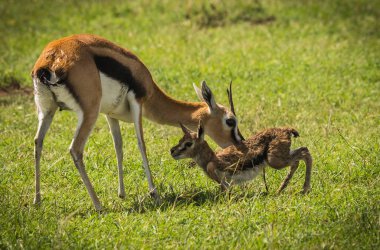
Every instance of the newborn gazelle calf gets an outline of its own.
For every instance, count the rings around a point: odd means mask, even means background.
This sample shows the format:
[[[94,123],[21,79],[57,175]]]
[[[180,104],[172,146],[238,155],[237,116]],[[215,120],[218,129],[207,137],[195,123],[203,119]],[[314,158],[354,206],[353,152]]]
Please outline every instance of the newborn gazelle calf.
[[[306,165],[306,174],[303,189],[303,193],[310,191],[310,183],[312,164],[312,158],[307,147],[301,147],[291,151],[291,136],[298,137],[299,135],[297,131],[291,128],[272,128],[264,130],[237,145],[230,146],[216,153],[212,150],[204,139],[204,129],[200,122],[197,133],[193,132],[181,124],[184,135],[180,140],[178,145],[174,146],[171,150],[172,157],[177,160],[187,158],[192,158],[205,172],[209,177],[221,185],[222,190],[227,189],[230,185],[242,183],[254,179],[267,165],[277,170],[290,166],[290,170],[277,192],[281,192],[288,184],[298,167],[300,159],[304,161]]]

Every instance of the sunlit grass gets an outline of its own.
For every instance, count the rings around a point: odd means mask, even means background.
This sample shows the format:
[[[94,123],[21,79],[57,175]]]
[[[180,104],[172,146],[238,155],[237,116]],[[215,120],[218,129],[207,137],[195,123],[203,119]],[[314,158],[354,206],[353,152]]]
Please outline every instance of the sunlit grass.
[[[158,85],[174,97],[184,100],[197,101],[191,83],[206,80],[220,103],[227,104],[226,86],[233,79],[234,94],[241,130],[246,136],[266,127],[289,125],[296,128],[302,136],[294,141],[294,147],[307,146],[313,155],[312,192],[306,196],[299,195],[305,175],[304,164],[299,168],[285,192],[277,197],[274,192],[288,171],[267,170],[267,177],[271,192],[267,196],[261,177],[242,187],[235,187],[229,196],[219,192],[217,185],[207,179],[199,168],[188,168],[188,161],[175,162],[168,152],[181,136],[180,130],[143,121],[151,169],[163,201],[158,207],[150,198],[132,124],[122,124],[125,178],[127,197],[124,201],[117,197],[117,177],[116,158],[105,119],[100,117],[86,147],[85,156],[86,169],[105,209],[103,214],[96,213],[68,151],[76,123],[75,114],[59,111],[45,140],[42,161],[42,203],[39,208],[32,205],[34,190],[33,141],[37,120],[32,96],[7,96],[0,99],[0,248],[232,248],[245,249],[268,248],[294,249],[326,248],[373,249],[380,246],[380,174],[379,154],[380,140],[380,87],[379,4],[375,1],[262,1],[260,5],[267,16],[275,16],[275,21],[258,25],[249,21],[232,22],[229,18],[221,25],[199,26],[199,16],[185,17],[192,8],[198,8],[195,2],[153,1],[67,1],[4,1],[0,3],[0,40],[0,86],[6,86],[12,78],[24,86],[31,86],[30,71],[43,46],[51,40],[74,33],[96,33],[132,50],[145,62]],[[242,5],[235,4],[237,14]]]

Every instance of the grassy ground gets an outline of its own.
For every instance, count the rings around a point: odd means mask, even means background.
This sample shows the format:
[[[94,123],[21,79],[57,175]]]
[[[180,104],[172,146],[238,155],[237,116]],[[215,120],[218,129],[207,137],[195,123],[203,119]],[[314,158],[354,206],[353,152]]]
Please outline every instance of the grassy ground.
[[[145,62],[159,85],[174,97],[186,100],[197,100],[191,84],[206,79],[220,103],[227,103],[225,88],[230,80],[234,81],[234,95],[243,134],[247,135],[266,127],[289,125],[297,128],[301,135],[293,147],[308,146],[314,158],[311,193],[306,196],[299,195],[305,174],[303,164],[284,193],[278,196],[273,193],[288,171],[267,170],[267,178],[272,192],[265,196],[261,177],[246,186],[234,188],[230,197],[219,192],[218,187],[197,168],[187,168],[187,161],[175,162],[167,152],[180,136],[180,130],[143,121],[151,168],[164,203],[159,207],[147,195],[148,189],[131,124],[122,125],[124,143],[127,199],[122,200],[117,197],[117,177],[116,160],[105,119],[101,116],[86,147],[85,159],[89,175],[106,210],[102,215],[94,212],[90,199],[71,160],[68,149],[76,122],[73,113],[59,112],[45,140],[42,164],[42,203],[40,207],[33,206],[33,139],[37,123],[32,95],[2,96],[0,103],[0,248],[249,248],[292,249],[296,248],[375,249],[380,247],[380,155],[380,47],[379,2],[370,0],[338,1],[266,1],[250,3],[238,0],[233,4],[222,1],[212,1],[215,5],[190,1],[136,1],[129,3],[125,1],[7,1],[0,1],[0,87],[16,82],[25,87],[31,86],[29,73],[43,46],[51,40],[74,33],[96,33],[132,50]]]

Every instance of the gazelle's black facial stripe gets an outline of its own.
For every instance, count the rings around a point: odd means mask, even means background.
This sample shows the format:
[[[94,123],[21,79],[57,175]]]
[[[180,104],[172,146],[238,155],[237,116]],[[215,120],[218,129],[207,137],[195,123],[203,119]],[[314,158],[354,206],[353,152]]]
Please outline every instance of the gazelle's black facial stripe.
[[[231,130],[231,136],[234,141],[238,143],[240,143],[243,139],[244,141],[244,139],[240,133],[239,129],[238,131],[237,122],[234,127]]]
[[[237,136],[234,129],[232,130],[231,131],[231,135],[232,139],[236,142],[239,142],[240,141]]]
[[[188,141],[188,142],[183,143],[178,149],[179,152],[182,152],[189,148],[193,145],[193,142]]]
[[[182,152],[186,150],[186,147],[181,146],[178,150],[180,152]]]

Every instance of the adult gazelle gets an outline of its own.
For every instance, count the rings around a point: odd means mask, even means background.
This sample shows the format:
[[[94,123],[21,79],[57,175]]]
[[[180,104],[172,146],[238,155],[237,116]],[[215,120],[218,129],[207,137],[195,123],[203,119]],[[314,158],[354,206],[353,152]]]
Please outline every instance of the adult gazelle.
[[[102,207],[85,170],[83,159],[84,147],[100,112],[105,114],[112,134],[117,158],[119,177],[118,193],[120,197],[126,197],[123,181],[122,154],[122,139],[118,120],[134,123],[135,131],[151,195],[158,200],[159,196],[153,182],[146,153],[143,134],[142,121],[142,115],[157,123],[177,126],[181,123],[193,129],[197,128],[198,122],[202,119],[205,131],[219,146],[224,147],[240,142],[242,138],[238,129],[236,116],[228,108],[216,103],[215,97],[204,81],[201,89],[194,87],[202,102],[190,102],[180,101],[172,98],[162,91],[155,83],[149,71],[136,55],[101,37],[83,34],[66,37],[52,42],[47,45],[36,62],[32,72],[39,123],[35,139],[35,196],[34,203],[39,203],[41,199],[40,188],[40,162],[43,140],[57,109],[74,111],[77,115],[78,119],[77,127],[70,148],[71,155],[96,209],[101,211]]]

